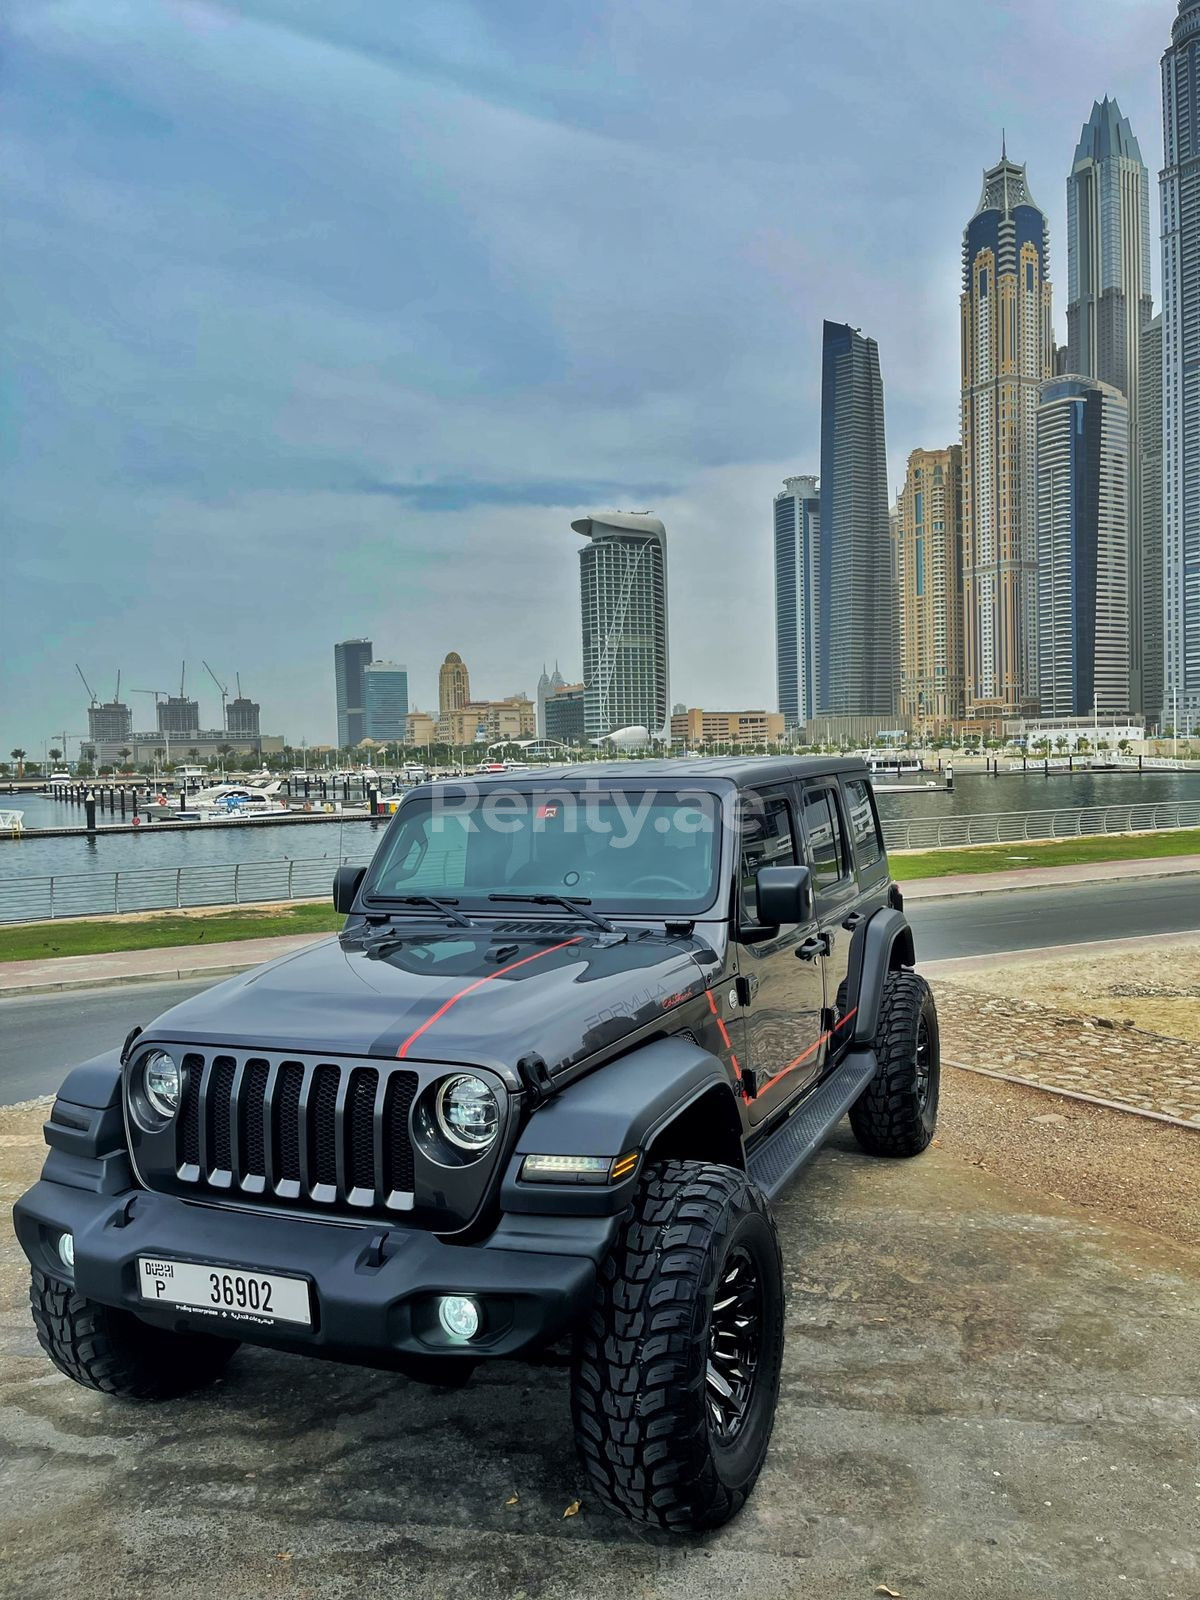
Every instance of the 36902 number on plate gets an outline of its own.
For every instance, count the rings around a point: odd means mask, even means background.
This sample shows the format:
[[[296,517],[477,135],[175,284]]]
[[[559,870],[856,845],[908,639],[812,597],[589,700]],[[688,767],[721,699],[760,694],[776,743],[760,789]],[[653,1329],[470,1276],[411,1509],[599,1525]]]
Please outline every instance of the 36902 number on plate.
[[[139,1258],[140,1293],[144,1301],[175,1305],[221,1320],[248,1320],[293,1323],[311,1327],[309,1286],[306,1280],[212,1265],[144,1257]]]

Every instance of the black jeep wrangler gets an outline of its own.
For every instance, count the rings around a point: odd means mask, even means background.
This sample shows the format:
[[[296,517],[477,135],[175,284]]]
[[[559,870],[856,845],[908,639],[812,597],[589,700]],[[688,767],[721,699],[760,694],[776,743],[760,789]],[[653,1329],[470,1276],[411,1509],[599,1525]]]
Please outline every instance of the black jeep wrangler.
[[[779,1390],[785,1292],[771,1203],[847,1110],[858,1142],[871,1154],[913,1157],[931,1141],[939,1089],[938,1019],[887,864],[868,774],[855,759],[764,759],[624,763],[425,785],[410,791],[385,831],[370,868],[338,871],[333,899],[348,917],[341,935],[228,981],[178,1006],[68,1076],[49,1117],[44,1175],[15,1206],[17,1233],[32,1264],[32,1311],[44,1350],[76,1382],[125,1398],[162,1399],[200,1387],[220,1374],[240,1341],[403,1371],[439,1384],[465,1381],[478,1361],[572,1340],[572,1410],[579,1453],[595,1495],[629,1516],[684,1531],[718,1526],[743,1504],[764,1461]]]

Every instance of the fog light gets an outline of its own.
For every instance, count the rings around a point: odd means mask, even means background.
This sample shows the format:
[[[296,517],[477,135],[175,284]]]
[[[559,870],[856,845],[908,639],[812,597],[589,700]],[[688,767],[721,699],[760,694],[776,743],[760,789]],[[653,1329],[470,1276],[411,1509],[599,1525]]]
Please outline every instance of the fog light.
[[[469,1340],[479,1332],[482,1319],[479,1304],[470,1297],[457,1295],[442,1296],[439,1302],[439,1319],[444,1330],[454,1339]]]
[[[73,1234],[66,1232],[59,1236],[57,1243],[57,1253],[62,1263],[68,1270],[73,1271],[75,1258]]]

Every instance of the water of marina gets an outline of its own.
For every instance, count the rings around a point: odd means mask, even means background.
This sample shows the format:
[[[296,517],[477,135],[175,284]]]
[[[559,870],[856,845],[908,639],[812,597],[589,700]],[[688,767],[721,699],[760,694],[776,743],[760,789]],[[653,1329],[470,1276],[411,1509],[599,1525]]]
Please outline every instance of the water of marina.
[[[155,868],[274,860],[327,859],[333,866],[350,854],[359,859],[381,835],[382,827],[361,821],[276,826],[256,823],[245,825],[214,824],[190,831],[170,831],[156,837],[150,822],[137,833],[119,833],[108,837],[0,838],[0,878],[21,878],[52,874],[110,873],[138,868]],[[1118,805],[1200,799],[1200,772],[1117,772],[1044,775],[1040,773],[957,776],[954,792],[923,790],[879,795],[880,813],[886,818],[934,817],[1066,807]],[[26,829],[82,825],[83,808],[33,793],[4,797],[4,803],[23,811]]]

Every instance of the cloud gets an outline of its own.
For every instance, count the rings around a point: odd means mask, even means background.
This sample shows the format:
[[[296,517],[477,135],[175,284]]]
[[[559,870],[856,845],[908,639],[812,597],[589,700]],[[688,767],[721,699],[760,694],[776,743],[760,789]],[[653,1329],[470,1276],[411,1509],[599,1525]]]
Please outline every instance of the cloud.
[[[184,650],[243,670],[274,729],[319,740],[332,731],[331,643],[366,631],[428,686],[445,649],[462,648],[482,685],[531,688],[544,656],[579,657],[571,514],[600,505],[654,505],[670,529],[673,667],[678,699],[771,704],[768,549],[771,499],[784,473],[818,467],[820,323],[825,315],[861,326],[880,341],[893,482],[910,448],[957,436],[959,240],[1002,126],[1051,217],[1060,327],[1064,310],[1062,179],[1093,96],[1116,91],[1155,166],[1157,58],[1168,29],[1161,0],[1124,0],[1098,17],[1089,0],[963,8],[960,0],[924,0],[920,27],[890,0],[832,9],[813,0],[666,0],[649,8],[602,0],[548,10],[542,0],[407,0],[402,8],[365,1],[13,0],[6,19],[7,95],[1,104],[7,307],[2,362],[6,564],[1,740],[37,748],[49,726],[79,725],[74,656],[143,683]]]

